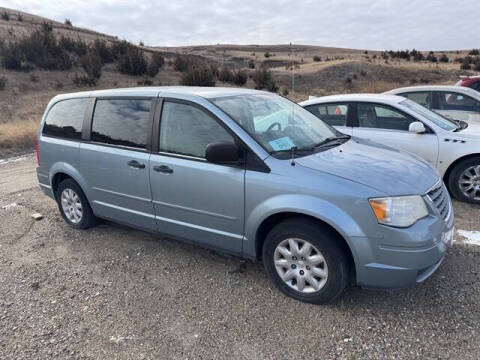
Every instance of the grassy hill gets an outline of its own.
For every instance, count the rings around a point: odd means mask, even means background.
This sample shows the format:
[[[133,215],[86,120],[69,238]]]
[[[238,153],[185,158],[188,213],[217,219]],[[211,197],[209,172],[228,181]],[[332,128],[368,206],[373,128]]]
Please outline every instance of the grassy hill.
[[[50,98],[59,93],[95,89],[147,85],[192,85],[241,86],[276,91],[298,102],[312,95],[322,95],[347,92],[379,92],[403,85],[429,83],[447,84],[455,82],[461,74],[470,74],[473,70],[460,70],[461,62],[466,56],[474,69],[476,59],[475,55],[468,57],[468,51],[428,52],[414,53],[408,52],[408,60],[404,52],[385,52],[304,45],[218,45],[167,47],[147,47],[140,44],[131,44],[116,37],[77,27],[68,22],[64,23],[10,9],[0,8],[0,157],[33,146],[37,126],[46,105]],[[292,77],[294,73],[294,86],[292,90]]]

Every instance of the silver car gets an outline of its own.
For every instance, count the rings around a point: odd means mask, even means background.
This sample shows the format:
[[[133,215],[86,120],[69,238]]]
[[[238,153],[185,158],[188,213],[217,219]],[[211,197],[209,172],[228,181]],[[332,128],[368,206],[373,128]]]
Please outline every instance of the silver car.
[[[438,268],[452,239],[454,217],[450,199],[437,171],[425,162],[401,151],[341,134],[298,105],[272,93],[241,89],[166,87],[94,91],[56,96],[48,105],[38,132],[37,154],[39,183],[45,193],[56,200],[63,219],[73,228],[84,229],[94,225],[101,218],[160,233],[246,258],[263,260],[266,271],[278,288],[287,295],[306,302],[321,303],[335,299],[351,279],[360,286],[371,288],[398,288],[422,282]]]

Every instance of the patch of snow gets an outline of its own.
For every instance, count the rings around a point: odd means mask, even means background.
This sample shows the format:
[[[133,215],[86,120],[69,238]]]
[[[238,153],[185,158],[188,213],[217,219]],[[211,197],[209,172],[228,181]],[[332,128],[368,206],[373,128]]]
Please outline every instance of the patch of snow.
[[[2,209],[9,211],[9,210],[17,207],[21,207],[21,205],[19,205],[15,202],[2,206]]]
[[[458,230],[457,233],[461,236],[465,238],[464,243],[471,245],[475,245],[480,246],[480,231],[472,231],[462,230]]]
[[[26,155],[21,157],[17,157],[4,159],[0,159],[0,165],[4,165],[9,163],[22,161],[27,159]]]

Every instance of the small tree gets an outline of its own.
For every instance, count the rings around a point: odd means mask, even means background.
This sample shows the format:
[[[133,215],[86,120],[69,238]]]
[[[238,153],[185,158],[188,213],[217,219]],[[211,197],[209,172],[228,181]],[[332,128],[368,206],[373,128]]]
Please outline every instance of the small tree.
[[[218,80],[224,82],[228,83],[232,83],[233,81],[234,76],[231,70],[226,67],[222,67],[219,72],[218,76]]]
[[[64,24],[68,26],[72,26],[72,23],[70,19],[68,18],[66,18],[64,22]]]
[[[233,73],[233,83],[238,86],[242,86],[246,84],[247,80],[247,76],[246,72],[242,70],[239,70]]]
[[[317,55],[316,55],[314,56],[313,57],[313,61],[318,62],[322,61],[321,57]]]
[[[191,66],[191,62],[189,58],[186,56],[181,55],[177,55],[174,61],[174,62],[173,66],[175,71],[179,71],[182,72],[186,70]]]
[[[438,60],[436,56],[435,56],[433,51],[430,51],[426,58],[426,60],[431,62],[436,63]]]
[[[277,92],[278,88],[274,80],[273,79],[271,71],[269,71],[266,67],[262,66],[254,72],[253,76],[253,80],[255,84],[255,89],[266,89],[269,91],[273,92]]]
[[[477,56],[474,61],[473,64],[473,69],[476,71],[480,71],[480,57],[478,56]]]
[[[147,60],[142,50],[133,45],[128,44],[125,52],[123,55],[120,55],[117,61],[118,69],[121,73],[137,76],[146,74],[147,70]]]
[[[151,58],[148,63],[147,71],[147,75],[150,77],[154,77],[158,74],[159,70],[159,66],[158,65],[154,60],[155,59]]]
[[[460,68],[463,70],[470,70],[471,68],[470,62],[468,58],[469,57],[465,57],[462,62]]]
[[[204,86],[211,87],[215,86],[215,77],[210,67],[201,65],[202,66],[190,66],[187,71],[184,72],[181,79],[181,84],[187,86]]]
[[[479,49],[472,49],[469,53],[469,55],[478,56],[480,53]]]
[[[253,59],[250,59],[248,62],[248,68],[253,69],[255,68],[255,63]]]
[[[271,57],[271,55],[268,51],[264,53],[264,57],[267,58]]]
[[[449,59],[447,55],[446,54],[442,54],[439,59],[440,62],[444,63],[448,63],[449,61]]]
[[[2,20],[9,21],[10,19],[10,15],[5,11],[4,11],[1,16]]]
[[[91,84],[95,85],[100,78],[102,73],[102,60],[94,48],[92,46],[87,52],[87,54],[82,57],[80,62]]]

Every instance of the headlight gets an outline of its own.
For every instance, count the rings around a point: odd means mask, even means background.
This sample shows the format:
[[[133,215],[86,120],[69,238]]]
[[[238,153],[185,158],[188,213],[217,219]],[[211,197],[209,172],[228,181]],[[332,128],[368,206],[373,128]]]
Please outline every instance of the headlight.
[[[410,226],[420,219],[428,215],[428,211],[425,203],[422,197],[417,195],[410,196],[389,197],[383,198],[371,198],[369,201],[374,213],[377,218],[378,222],[386,225],[398,227],[406,227]]]

